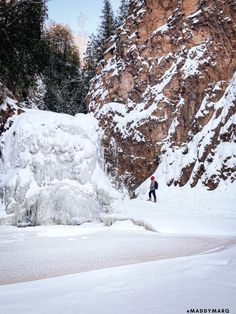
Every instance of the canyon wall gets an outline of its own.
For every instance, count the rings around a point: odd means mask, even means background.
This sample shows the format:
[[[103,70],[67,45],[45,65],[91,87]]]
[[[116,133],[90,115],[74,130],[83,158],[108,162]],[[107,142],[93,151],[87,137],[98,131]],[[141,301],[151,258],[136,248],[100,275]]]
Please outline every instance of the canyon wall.
[[[161,165],[164,170],[167,184],[183,185],[187,183],[194,186],[200,181],[210,189],[215,189],[221,180],[235,181],[236,175],[236,145],[235,128],[236,114],[236,2],[231,0],[145,0],[135,0],[131,2],[130,14],[126,21],[109,40],[104,58],[97,68],[96,77],[91,81],[89,93],[87,97],[87,106],[97,119],[104,131],[103,146],[108,172],[112,174],[118,186],[124,185],[132,192]]]

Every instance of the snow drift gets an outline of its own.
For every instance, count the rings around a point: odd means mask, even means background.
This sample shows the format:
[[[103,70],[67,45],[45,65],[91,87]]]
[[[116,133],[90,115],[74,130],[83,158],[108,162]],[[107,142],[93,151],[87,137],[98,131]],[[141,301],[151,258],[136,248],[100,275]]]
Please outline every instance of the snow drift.
[[[114,199],[119,198],[119,194],[112,186],[108,178],[103,171],[103,161],[100,140],[101,135],[96,120],[90,115],[79,114],[74,117],[68,115],[30,109],[15,118],[13,124],[1,137],[0,181],[1,207],[0,213],[4,222],[8,222],[19,226],[47,224],[78,224],[99,219],[99,213],[108,211]]]

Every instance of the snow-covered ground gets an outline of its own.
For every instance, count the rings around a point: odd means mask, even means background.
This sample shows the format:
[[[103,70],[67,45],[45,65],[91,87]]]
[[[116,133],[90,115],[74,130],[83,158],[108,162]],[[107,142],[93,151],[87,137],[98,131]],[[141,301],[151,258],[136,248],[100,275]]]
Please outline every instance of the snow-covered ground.
[[[57,278],[0,287],[0,309],[3,314],[16,314],[34,313],[39,314],[54,313],[87,314],[108,313],[121,314],[119,313],[134,314],[158,313],[165,314],[186,314],[188,309],[228,309],[232,313],[236,312],[235,292],[236,286],[235,269],[236,255],[234,249],[230,248],[225,251],[216,253],[141,264],[105,269]]]
[[[9,314],[40,314],[55,313],[62,314],[66,313],[75,314],[119,313],[132,314],[156,313],[167,314],[183,314],[192,309],[198,310],[205,309],[229,310],[229,313],[235,313],[236,309],[235,293],[236,289],[236,249],[232,242],[236,239],[223,237],[217,238],[171,237],[161,236],[152,232],[148,232],[126,223],[118,223],[104,231],[102,226],[66,227],[43,227],[20,229],[13,227],[2,226],[0,250],[4,260],[6,256],[10,257],[6,268],[1,268],[3,277],[5,272],[14,274],[14,268],[19,262],[20,268],[18,272],[24,273],[34,269],[36,274],[44,268],[51,268],[55,270],[66,262],[70,263],[77,254],[77,263],[86,262],[86,251],[90,256],[93,251],[95,253],[87,259],[91,270],[95,268],[91,263],[98,264],[100,268],[109,266],[113,267],[54,278],[0,286],[0,313]],[[158,253],[162,254],[163,250],[170,253],[166,258],[171,256],[182,256],[184,250],[196,255],[147,262],[149,253],[155,259]],[[29,259],[37,250],[41,251],[43,243],[52,248],[51,255],[47,249],[39,260]],[[55,247],[56,239],[60,242],[64,251],[64,258],[60,261],[58,257],[58,243]],[[118,259],[125,253],[126,263],[122,266],[114,267]],[[113,265],[108,265],[106,260],[109,256],[114,258]],[[50,257],[55,254],[56,265],[50,264]],[[209,250],[201,255],[199,251]],[[133,253],[133,260],[128,259]],[[145,263],[136,264],[138,260]],[[226,247],[222,247],[224,240]],[[83,240],[85,244],[81,246]]]
[[[110,225],[117,220],[120,221],[129,219],[135,223],[143,226],[150,230],[160,232],[177,234],[232,235],[236,236],[236,201],[235,184],[226,184],[214,191],[208,191],[201,186],[194,189],[188,187],[178,188],[168,188],[163,185],[157,191],[157,203],[147,201],[148,197],[147,193],[149,181],[140,188],[140,196],[136,199],[131,201],[127,200],[116,203],[116,207],[113,213],[100,216],[106,225]]]
[[[0,267],[1,271],[0,280],[0,284],[6,284],[58,276],[75,273],[116,266],[170,258],[195,254],[214,249],[227,247],[236,241],[233,237],[177,235],[170,235],[162,234],[146,231],[141,227],[134,226],[131,222],[117,222],[111,227],[105,227],[100,224],[86,224],[80,227],[78,226],[71,227],[65,226],[46,226],[22,229],[17,229],[12,226],[2,226],[0,229],[0,240],[1,254]]]
[[[0,226],[1,275],[0,298],[0,313],[9,314],[25,314],[68,313],[72,314],[123,313],[128,314],[139,313],[183,314],[192,309],[198,310],[223,309],[233,314],[236,310],[235,294],[236,290],[236,255],[235,218],[223,217],[222,213],[215,215],[209,214],[204,216],[203,211],[194,216],[193,212],[179,208],[176,204],[166,210],[159,194],[159,203],[151,203],[141,199],[121,202],[117,206],[118,214],[104,217],[105,224],[114,223],[109,227],[98,224],[86,224],[79,226],[46,226],[19,228],[12,226]],[[114,221],[128,218],[144,227],[138,226],[128,221]],[[160,232],[147,231],[151,226]],[[61,276],[40,280],[34,279]],[[20,282],[13,284],[5,283]]]

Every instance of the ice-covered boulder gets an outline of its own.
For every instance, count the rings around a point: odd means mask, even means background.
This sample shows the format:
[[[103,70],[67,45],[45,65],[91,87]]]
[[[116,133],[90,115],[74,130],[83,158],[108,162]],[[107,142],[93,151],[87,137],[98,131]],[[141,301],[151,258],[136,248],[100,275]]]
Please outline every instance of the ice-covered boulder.
[[[29,109],[24,113],[15,117],[13,124],[1,137],[1,148],[0,171],[1,175],[0,184],[2,216],[6,213],[3,220],[18,225],[34,225],[55,223],[60,224],[79,224],[86,221],[92,221],[98,219],[100,213],[109,210],[113,200],[120,197],[119,193],[113,188],[103,169],[103,162],[100,141],[101,134],[96,121],[91,115],[78,114],[74,117],[69,115]]]

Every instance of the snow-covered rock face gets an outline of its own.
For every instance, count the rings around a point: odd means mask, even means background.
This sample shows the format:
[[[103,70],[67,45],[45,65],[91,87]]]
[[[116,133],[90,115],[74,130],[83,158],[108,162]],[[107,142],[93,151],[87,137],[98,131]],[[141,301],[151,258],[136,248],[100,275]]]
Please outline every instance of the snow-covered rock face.
[[[5,130],[10,126],[8,122],[7,124],[7,119],[16,114],[19,114],[23,112],[22,108],[21,108],[16,104],[18,103],[16,99],[15,99],[13,95],[0,81],[0,137],[2,133]]]
[[[0,186],[2,205],[2,213],[5,209],[8,216],[4,219],[16,225],[33,225],[54,223],[61,224],[77,224],[98,219],[99,213],[109,210],[112,200],[119,197],[118,193],[114,190],[104,172],[100,143],[100,132],[96,121],[92,116],[80,114],[74,117],[68,115],[28,109],[19,116],[14,117],[13,125],[1,136],[1,148],[0,171],[1,175]]]
[[[235,125],[236,99],[236,75],[234,74],[236,66],[236,36],[234,22],[236,18],[236,5],[234,1],[166,0],[132,0],[131,5],[131,14],[123,25],[117,29],[116,35],[111,38],[103,60],[98,67],[96,77],[92,80],[87,100],[89,110],[98,118],[106,134],[103,143],[109,171],[128,187],[132,191],[161,165],[166,178],[166,184],[185,185],[188,181],[193,187],[200,181],[213,190],[222,179],[233,182],[236,178]]]

